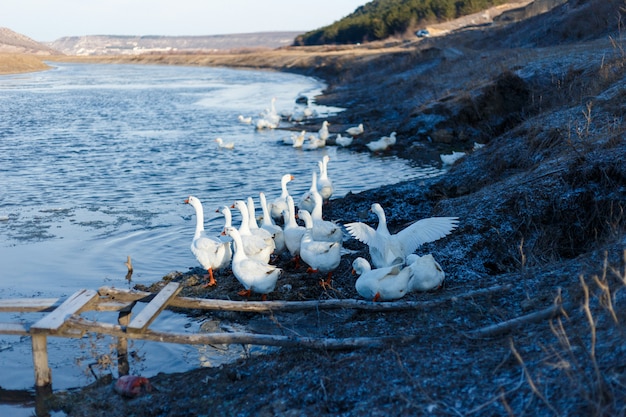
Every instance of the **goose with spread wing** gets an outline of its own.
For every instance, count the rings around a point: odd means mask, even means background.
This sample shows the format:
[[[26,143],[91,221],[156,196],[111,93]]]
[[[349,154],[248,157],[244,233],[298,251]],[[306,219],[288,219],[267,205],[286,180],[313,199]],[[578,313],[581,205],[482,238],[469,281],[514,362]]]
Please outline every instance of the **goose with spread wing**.
[[[432,217],[419,220],[394,235],[389,232],[384,211],[380,204],[373,203],[370,210],[377,215],[379,221],[376,230],[364,223],[359,222],[349,223],[345,225],[348,232],[356,239],[368,245],[372,262],[376,268],[389,266],[400,263],[404,264],[408,255],[412,253],[420,246],[425,243],[434,241],[444,237],[451,233],[458,226],[458,217]]]

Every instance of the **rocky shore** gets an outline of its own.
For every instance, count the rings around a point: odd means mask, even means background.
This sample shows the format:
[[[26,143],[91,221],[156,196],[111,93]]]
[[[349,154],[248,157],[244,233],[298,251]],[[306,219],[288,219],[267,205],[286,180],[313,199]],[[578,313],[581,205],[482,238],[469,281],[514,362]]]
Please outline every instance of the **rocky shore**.
[[[320,337],[413,336],[413,341],[363,349],[337,350],[286,348],[261,355],[251,355],[230,365],[150,378],[154,391],[130,400],[117,395],[109,378],[77,391],[55,393],[49,406],[73,416],[311,415],[381,416],[394,415],[622,415],[626,406],[626,375],[624,361],[626,254],[624,205],[626,201],[626,168],[621,160],[626,153],[624,91],[626,55],[613,26],[605,24],[584,34],[554,28],[576,28],[583,16],[603,16],[606,23],[617,15],[617,2],[568,2],[569,6],[518,24],[489,28],[468,28],[440,38],[379,48],[376,52],[309,55],[306,61],[314,65],[273,66],[324,78],[330,85],[318,102],[348,108],[331,121],[331,133],[362,122],[367,130],[353,146],[366,152],[365,143],[391,131],[398,132],[398,142],[389,152],[407,158],[423,153],[467,152],[443,177],[402,183],[332,200],[324,215],[341,223],[360,221],[376,224],[366,211],[374,201],[384,206],[392,233],[418,219],[431,216],[459,216],[460,226],[452,235],[419,248],[418,253],[432,253],[447,273],[443,290],[408,295],[408,301],[443,301],[430,309],[377,312],[346,310],[299,313],[212,313],[207,321],[242,324],[252,331]],[[314,280],[282,259],[286,279],[269,299],[302,300],[358,298],[349,266],[355,256],[368,256],[365,246],[351,239],[345,245],[355,253],[342,260],[330,289],[323,290]],[[183,295],[232,299],[239,288],[231,274],[217,275],[219,286],[205,290],[199,282],[199,270],[169,275],[149,289],[156,290],[172,279],[184,283]],[[320,120],[306,128],[317,130]]]

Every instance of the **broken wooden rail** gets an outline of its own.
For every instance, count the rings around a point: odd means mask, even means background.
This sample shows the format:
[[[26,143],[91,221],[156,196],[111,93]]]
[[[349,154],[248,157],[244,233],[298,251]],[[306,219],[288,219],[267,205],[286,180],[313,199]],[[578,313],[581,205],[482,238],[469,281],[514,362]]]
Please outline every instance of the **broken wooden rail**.
[[[201,299],[177,296],[181,289],[180,283],[170,282],[157,293],[125,290],[102,286],[98,291],[82,289],[65,299],[32,299],[0,300],[0,312],[44,312],[49,313],[31,325],[20,323],[0,323],[0,334],[31,336],[36,387],[51,387],[52,377],[48,362],[47,336],[77,338],[89,332],[109,335],[117,338],[118,370],[119,375],[128,375],[129,368],[127,358],[127,338],[184,344],[250,344],[288,347],[293,346],[327,349],[340,349],[379,346],[392,342],[406,342],[414,340],[417,336],[333,338],[323,338],[242,333],[206,333],[194,334],[156,331],[148,328],[164,309],[171,307],[208,310],[254,312],[266,312],[333,309],[358,309],[372,311],[423,310],[469,298],[511,290],[511,285],[498,285],[462,294],[425,301],[401,301],[380,303],[349,299],[340,300],[336,299],[309,301],[268,301],[262,302],[246,301],[242,302],[212,299]],[[118,325],[84,319],[80,314],[87,311],[118,311]],[[132,309],[140,302],[148,304],[131,320]]]

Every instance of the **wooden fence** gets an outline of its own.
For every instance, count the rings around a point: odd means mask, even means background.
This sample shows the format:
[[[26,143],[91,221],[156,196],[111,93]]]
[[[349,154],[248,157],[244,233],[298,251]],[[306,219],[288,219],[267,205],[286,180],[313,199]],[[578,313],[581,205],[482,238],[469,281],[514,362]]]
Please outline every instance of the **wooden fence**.
[[[31,336],[36,388],[51,387],[52,377],[48,362],[47,337],[81,338],[87,332],[110,335],[117,338],[118,375],[127,375],[129,371],[127,352],[128,338],[180,344],[248,344],[278,346],[300,346],[324,349],[339,349],[380,346],[393,342],[405,342],[415,340],[417,335],[401,335],[394,337],[323,338],[243,333],[182,333],[151,330],[149,326],[166,307],[220,311],[267,312],[333,309],[356,309],[383,312],[402,310],[423,310],[469,298],[510,290],[511,285],[499,285],[452,296],[423,301],[371,302],[362,300],[338,299],[293,302],[281,301],[247,301],[241,302],[225,300],[191,298],[177,296],[181,289],[180,283],[170,282],[157,293],[102,287],[98,291],[82,289],[63,300],[54,298],[0,300],[0,312],[49,313],[44,317],[30,325],[22,323],[0,323],[0,334]],[[512,320],[476,330],[475,336],[488,337],[528,322],[542,320],[558,311],[559,306],[552,306],[547,309]],[[79,315],[88,311],[118,311],[118,325],[85,319]],[[132,318],[132,311],[138,302],[148,303]]]

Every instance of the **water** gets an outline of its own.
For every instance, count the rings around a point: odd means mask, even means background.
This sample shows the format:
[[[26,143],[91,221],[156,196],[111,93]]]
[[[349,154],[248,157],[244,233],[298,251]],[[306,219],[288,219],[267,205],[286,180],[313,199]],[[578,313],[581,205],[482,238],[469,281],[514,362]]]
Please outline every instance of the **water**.
[[[96,289],[103,285],[125,287],[126,256],[132,256],[135,283],[150,284],[171,271],[183,271],[198,265],[189,249],[195,225],[194,209],[182,203],[189,194],[201,198],[205,209],[207,231],[218,233],[224,221],[214,210],[225,204],[264,192],[270,201],[280,194],[280,178],[287,172],[295,176],[288,189],[297,198],[309,188],[312,171],[324,154],[330,155],[329,174],[335,185],[335,197],[406,179],[438,175],[441,171],[428,163],[418,168],[395,158],[372,158],[368,155],[331,147],[310,151],[298,150],[280,143],[289,131],[259,131],[237,121],[238,114],[255,117],[269,106],[273,96],[278,110],[293,111],[298,95],[313,97],[321,92],[324,85],[315,79],[284,73],[196,67],[77,64],[56,64],[53,70],[31,74],[0,77],[0,222],[1,298],[34,297],[64,297],[81,288]],[[21,389],[32,387],[33,379],[29,338],[0,337],[0,388]],[[158,370],[179,371],[219,361],[199,348],[134,342],[152,360],[143,362],[143,374],[150,376]],[[81,354],[78,341],[49,340],[54,389],[81,385],[91,380],[73,360]],[[168,312],[157,325],[162,329],[197,331],[201,324]],[[217,136],[235,142],[235,150],[219,150],[214,140]],[[320,115],[331,114],[342,109],[314,106]],[[23,319],[19,314],[4,314],[0,321]],[[68,357],[66,348],[77,353]],[[161,363],[153,357],[167,358]]]

